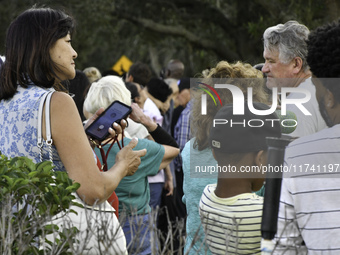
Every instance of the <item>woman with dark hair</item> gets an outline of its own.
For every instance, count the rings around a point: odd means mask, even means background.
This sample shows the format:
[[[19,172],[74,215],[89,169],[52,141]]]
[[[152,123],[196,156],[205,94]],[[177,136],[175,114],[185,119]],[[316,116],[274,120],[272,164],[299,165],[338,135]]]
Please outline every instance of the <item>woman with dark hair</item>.
[[[36,163],[40,161],[40,155],[37,143],[38,108],[42,97],[47,91],[55,91],[52,96],[50,113],[51,117],[51,122],[53,161],[55,171],[66,171],[71,179],[81,184],[77,192],[80,198],[88,205],[99,204],[105,202],[115,189],[124,176],[133,174],[138,168],[141,156],[145,155],[146,150],[136,151],[131,150],[136,146],[137,141],[133,140],[116,155],[116,163],[106,172],[99,172],[95,159],[95,155],[84,130],[80,117],[73,99],[66,93],[61,81],[75,78],[75,60],[77,53],[71,45],[71,36],[74,29],[74,20],[62,11],[48,8],[38,8],[34,7],[23,12],[12,22],[7,31],[5,56],[6,60],[2,66],[0,80],[0,151],[8,157],[25,156],[32,159]],[[120,133],[127,123],[122,123],[122,128],[117,124],[113,124],[114,130],[110,127],[109,132],[112,137]],[[48,147],[44,143],[43,150],[43,160],[49,160]],[[100,109],[87,124],[90,124],[104,109]],[[46,140],[45,125],[43,125],[43,136]],[[121,240],[125,243],[125,238],[121,235]]]

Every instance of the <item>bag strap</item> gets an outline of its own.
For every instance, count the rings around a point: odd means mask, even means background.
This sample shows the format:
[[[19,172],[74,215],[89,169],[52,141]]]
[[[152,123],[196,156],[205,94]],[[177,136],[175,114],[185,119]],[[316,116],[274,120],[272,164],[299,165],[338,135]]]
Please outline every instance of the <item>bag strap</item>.
[[[42,134],[42,129],[43,109],[45,103],[45,118],[46,138],[47,138],[46,143],[48,147],[49,153],[49,159],[52,163],[53,162],[53,158],[52,145],[53,142],[51,133],[50,112],[50,105],[51,97],[54,91],[49,91],[45,93],[44,93],[40,101],[38,113],[38,124],[37,145],[39,149],[40,156],[40,160],[42,163],[43,159],[42,154],[42,149],[44,140]]]

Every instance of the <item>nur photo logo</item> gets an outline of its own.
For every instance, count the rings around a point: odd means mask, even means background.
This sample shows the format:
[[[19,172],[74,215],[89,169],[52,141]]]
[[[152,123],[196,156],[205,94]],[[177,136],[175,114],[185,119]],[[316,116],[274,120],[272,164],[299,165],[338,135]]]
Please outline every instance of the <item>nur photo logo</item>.
[[[222,106],[221,100],[218,94],[214,88],[221,89],[228,89],[232,93],[233,101],[233,115],[244,115],[244,106],[246,102],[251,112],[256,115],[268,115],[272,113],[277,109],[278,105],[278,92],[277,88],[272,88],[272,104],[269,110],[258,110],[254,108],[253,103],[253,88],[248,86],[247,91],[247,99],[245,102],[245,98],[244,94],[240,88],[234,85],[228,84],[215,84],[214,87],[210,86],[206,84],[202,83],[213,91],[219,99]],[[281,109],[282,115],[286,115],[287,109],[287,104],[292,104],[296,106],[304,115],[312,115],[303,105],[309,101],[311,97],[311,93],[307,89],[291,87],[285,87],[281,89]],[[207,99],[206,94],[202,94],[201,103],[201,114],[206,116],[207,108]],[[288,98],[288,94],[293,92],[298,93],[304,95],[304,97],[291,99]],[[213,99],[216,106],[216,102],[211,93],[205,89],[199,88],[209,93],[209,94]]]
[[[225,81],[224,85],[222,81],[210,82],[208,86],[207,82],[195,81],[196,88],[203,91],[201,95],[201,115],[207,115],[207,108],[217,106],[215,107],[222,106],[224,101],[221,95],[225,95],[221,89],[229,91],[232,98],[233,114],[235,117],[244,115],[246,106],[250,112],[256,116],[265,116],[276,112],[279,118],[275,119],[265,119],[274,126],[274,122],[279,122],[283,128],[294,128],[298,125],[296,115],[290,111],[287,111],[287,105],[293,105],[297,110],[302,112],[306,116],[311,114],[304,105],[306,103],[311,99],[311,93],[307,89],[294,87],[283,87],[279,90],[276,88],[272,88],[271,93],[271,103],[268,109],[262,110],[254,108],[254,98],[256,98],[252,92],[257,90],[251,86],[243,86],[243,90],[238,86],[229,83],[246,84],[256,83],[251,79],[239,79],[235,82],[235,78],[232,82]],[[213,126],[220,125],[228,125],[232,126],[237,125],[242,126],[255,127],[254,128],[263,126],[264,122],[255,117],[249,121],[236,121],[233,119],[213,119]],[[289,93],[297,93],[301,96],[298,98],[289,98]],[[212,100],[211,104],[208,106],[207,95],[209,95]],[[244,93],[245,88],[247,92]]]
[[[223,106],[222,101],[219,95],[215,89],[211,86],[205,83],[201,82],[197,82],[197,84],[199,84],[206,87],[207,88],[201,88],[203,87],[197,87],[207,93],[212,99],[214,102],[216,107],[217,105],[215,98],[209,90],[205,89],[208,88],[209,89],[215,94],[219,101],[221,106]],[[202,114],[202,115],[206,115],[207,113],[207,96],[206,94],[202,94],[201,104]]]

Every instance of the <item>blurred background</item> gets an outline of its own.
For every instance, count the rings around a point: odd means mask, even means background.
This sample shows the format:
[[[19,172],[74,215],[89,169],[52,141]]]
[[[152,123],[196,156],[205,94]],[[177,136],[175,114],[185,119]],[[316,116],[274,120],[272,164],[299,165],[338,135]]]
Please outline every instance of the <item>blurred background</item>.
[[[115,70],[119,73],[124,73],[127,66],[132,62],[140,61],[148,64],[157,76],[170,59],[180,59],[185,65],[186,76],[193,76],[205,69],[215,65],[220,60],[234,61],[240,60],[254,65],[263,62],[262,34],[267,27],[291,20],[295,20],[306,25],[311,30],[322,24],[338,19],[340,15],[340,0],[148,0],[144,1],[130,0],[44,0],[40,1],[26,0],[0,0],[0,56],[5,54],[5,36],[8,25],[19,13],[35,4],[39,7],[46,6],[64,9],[69,14],[75,18],[77,22],[76,34],[72,38],[72,45],[78,53],[76,68],[81,70],[89,66],[95,66],[102,72],[115,66]]]

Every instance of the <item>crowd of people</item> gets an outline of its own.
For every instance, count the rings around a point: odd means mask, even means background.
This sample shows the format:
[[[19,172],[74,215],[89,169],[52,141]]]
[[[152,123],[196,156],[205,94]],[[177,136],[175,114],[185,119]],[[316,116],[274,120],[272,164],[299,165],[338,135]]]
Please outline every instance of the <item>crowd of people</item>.
[[[40,100],[45,91],[54,91],[51,102],[51,124],[53,143],[53,162],[56,171],[66,171],[71,179],[81,184],[76,193],[88,205],[109,201],[114,208],[126,241],[122,254],[161,254],[169,230],[173,235],[171,244],[175,254],[261,254],[261,231],[262,211],[266,189],[264,170],[254,173],[240,171],[245,167],[261,169],[268,161],[267,137],[279,138],[283,136],[284,121],[272,121],[279,117],[270,106],[275,105],[278,110],[293,112],[297,120],[295,129],[289,136],[292,141],[285,150],[284,166],[291,170],[283,174],[276,234],[270,250],[273,254],[338,254],[340,233],[340,182],[339,175],[340,129],[340,87],[337,78],[340,74],[340,22],[334,22],[310,31],[306,26],[295,21],[290,21],[267,28],[263,34],[263,63],[260,68],[241,61],[232,62],[221,60],[214,67],[187,75],[183,62],[175,58],[169,61],[158,75],[145,63],[136,60],[123,76],[112,72],[102,72],[93,65],[77,71],[74,64],[78,54],[70,44],[75,21],[62,11],[46,8],[30,8],[17,17],[8,28],[5,55],[1,58],[0,97],[0,152],[9,157],[26,156],[39,163],[39,150],[35,143],[37,135],[37,113]],[[119,101],[132,108],[131,114],[119,123],[112,123],[108,137],[101,144],[86,135],[85,130],[113,101]],[[241,92],[236,99],[245,98],[242,115],[235,113],[236,90]],[[218,166],[224,170],[227,165],[232,171],[197,172],[197,168],[208,169]],[[43,146],[43,158],[48,161],[49,155],[48,147]],[[105,166],[105,171],[99,171],[98,166]],[[228,88],[215,84],[230,84]],[[257,126],[254,121],[263,123]],[[184,231],[178,231],[181,225]]]

